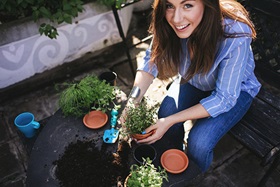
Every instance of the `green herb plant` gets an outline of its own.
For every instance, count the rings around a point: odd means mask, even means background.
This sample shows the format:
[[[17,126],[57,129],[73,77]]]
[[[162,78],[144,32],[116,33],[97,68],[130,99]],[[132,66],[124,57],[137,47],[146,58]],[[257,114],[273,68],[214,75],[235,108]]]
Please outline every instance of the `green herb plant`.
[[[145,160],[145,158],[143,158],[144,162],[144,164],[139,166],[135,164],[131,166],[130,171],[130,175],[128,178],[126,185],[128,187],[161,187],[164,179],[167,181],[168,181],[168,177],[166,171],[160,167],[157,168],[153,165],[151,160],[150,160],[148,156]]]
[[[128,134],[140,134],[147,128],[153,124],[157,118],[157,112],[159,105],[158,103],[154,104],[148,104],[149,98],[145,97],[144,97],[137,107],[136,105],[130,104],[127,106],[128,108],[126,116],[126,121],[125,119],[124,125]]]
[[[104,81],[99,80],[98,77],[91,75],[92,76],[87,76],[78,82],[80,83],[67,84],[68,87],[61,93],[59,100],[59,105],[62,111],[65,116],[70,116],[81,117],[87,113],[91,110],[99,110],[105,112],[111,109],[109,106],[113,101],[116,97],[116,89],[118,88],[112,86],[108,84]],[[114,104],[115,108],[117,106]]]

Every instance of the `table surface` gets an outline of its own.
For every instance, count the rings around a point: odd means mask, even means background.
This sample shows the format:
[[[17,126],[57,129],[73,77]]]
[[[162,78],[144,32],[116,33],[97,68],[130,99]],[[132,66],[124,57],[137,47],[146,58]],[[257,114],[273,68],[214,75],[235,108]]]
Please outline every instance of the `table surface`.
[[[52,187],[59,186],[59,182],[55,176],[55,165],[52,163],[56,160],[64,153],[66,147],[72,142],[79,140],[95,140],[97,146],[101,146],[103,143],[103,139],[102,139],[104,131],[110,128],[109,119],[106,125],[98,129],[90,129],[83,125],[82,118],[66,117],[65,118],[61,110],[58,110],[48,122],[42,130],[38,136],[35,142],[31,152],[28,165],[27,174],[26,185],[31,187],[36,186],[44,187],[50,186]],[[188,168],[183,172],[179,174],[172,174],[168,173],[169,182],[165,181],[163,186],[185,186],[194,178],[199,175],[200,171],[196,165],[190,160]],[[154,160],[156,166],[160,165],[159,161],[161,155],[168,147],[161,148],[157,148],[157,157],[155,161]],[[113,143],[115,144],[110,144],[110,149],[115,153],[117,149],[117,143]],[[123,107],[125,102],[122,102],[122,109]]]

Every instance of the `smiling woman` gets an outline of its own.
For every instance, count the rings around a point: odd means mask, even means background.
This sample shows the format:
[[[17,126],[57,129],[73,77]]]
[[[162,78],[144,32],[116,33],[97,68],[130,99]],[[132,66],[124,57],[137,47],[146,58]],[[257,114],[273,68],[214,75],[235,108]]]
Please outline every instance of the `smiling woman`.
[[[258,93],[260,89],[260,85],[254,73],[255,62],[250,42],[256,37],[256,32],[247,12],[241,4],[234,0],[154,0],[152,18],[149,31],[153,36],[153,41],[144,58],[143,62],[138,69],[133,86],[139,87],[141,91],[140,96],[136,99],[140,100],[156,77],[162,79],[177,78],[170,87],[167,95],[162,102],[158,114],[158,120],[144,131],[148,132],[155,130],[154,134],[137,142],[152,144],[164,138],[170,140],[176,149],[183,149],[184,129],[183,123],[188,120],[195,120],[196,124],[192,128],[188,136],[187,152],[190,159],[194,160],[203,172],[207,171],[211,164],[213,157],[213,150],[220,139],[242,118],[249,108],[253,99]]]

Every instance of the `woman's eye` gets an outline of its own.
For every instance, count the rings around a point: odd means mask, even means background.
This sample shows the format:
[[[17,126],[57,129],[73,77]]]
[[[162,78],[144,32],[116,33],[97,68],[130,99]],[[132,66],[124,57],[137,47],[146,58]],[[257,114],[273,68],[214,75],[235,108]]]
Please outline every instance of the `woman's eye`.
[[[190,8],[194,6],[190,4],[189,4],[185,4],[184,7],[186,8]]]
[[[166,4],[166,9],[172,9],[174,7],[170,4]]]

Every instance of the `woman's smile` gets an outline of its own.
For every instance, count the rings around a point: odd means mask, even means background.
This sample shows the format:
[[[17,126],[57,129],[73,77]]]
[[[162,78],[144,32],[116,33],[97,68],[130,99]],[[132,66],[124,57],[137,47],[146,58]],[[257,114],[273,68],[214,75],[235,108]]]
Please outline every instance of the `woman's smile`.
[[[182,31],[187,28],[190,24],[185,25],[177,26],[176,25],[177,30]]]
[[[166,12],[165,17],[170,26],[171,26],[179,38],[188,38],[193,32],[199,24],[201,21],[203,16],[204,10],[204,5],[201,0],[180,0],[182,1],[174,0],[167,0],[166,5]]]

